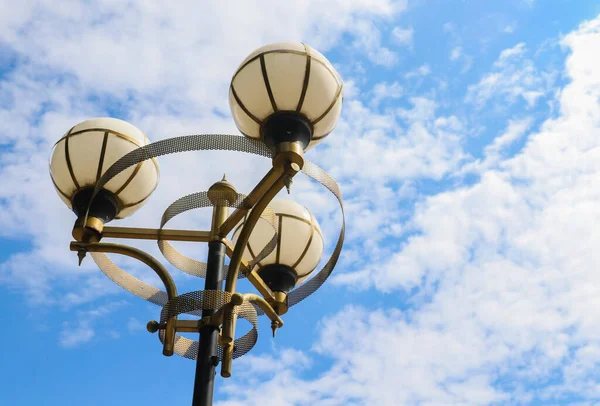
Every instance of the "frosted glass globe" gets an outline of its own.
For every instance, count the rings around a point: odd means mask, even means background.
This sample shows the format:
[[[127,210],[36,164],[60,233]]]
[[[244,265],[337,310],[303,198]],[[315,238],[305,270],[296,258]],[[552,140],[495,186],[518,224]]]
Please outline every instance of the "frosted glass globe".
[[[69,208],[73,209],[73,200],[79,192],[87,193],[94,188],[100,178],[111,165],[128,153],[150,142],[143,132],[131,124],[115,118],[94,118],[78,124],[69,130],[54,146],[50,161],[50,174],[59,196]],[[158,184],[159,170],[156,160],[150,159],[130,167],[112,178],[103,188],[114,196],[118,206],[116,218],[127,217],[143,206]]]
[[[285,112],[294,112],[307,119],[312,127],[312,139],[306,149],[313,147],[329,134],[334,128],[339,118],[342,105],[342,91],[343,83],[339,75],[329,61],[319,52],[306,44],[290,42],[282,42],[261,47],[249,55],[242,63],[232,78],[229,95],[230,106],[234,120],[238,128],[245,136],[255,139],[261,139],[261,127],[274,113]]]
[[[269,255],[257,264],[259,274],[264,267],[275,264],[287,267],[295,273],[295,283],[304,280],[313,271],[318,264],[323,253],[324,245],[321,229],[315,217],[303,206],[291,200],[275,199],[268,205],[275,213],[276,218],[275,229],[266,219],[262,218],[258,221],[250,237],[243,255],[245,259],[254,259],[273,237],[276,228],[278,234],[276,247]],[[243,222],[234,230],[233,243],[237,241]]]

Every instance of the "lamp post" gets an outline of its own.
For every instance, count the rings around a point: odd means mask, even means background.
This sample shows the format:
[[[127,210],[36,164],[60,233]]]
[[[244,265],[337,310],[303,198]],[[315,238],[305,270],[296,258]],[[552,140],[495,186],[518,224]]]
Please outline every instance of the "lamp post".
[[[182,136],[151,143],[141,131],[129,123],[113,118],[90,119],[74,126],[55,144],[50,162],[51,178],[59,196],[76,215],[71,250],[77,252],[80,264],[89,252],[98,266],[113,282],[140,297],[162,307],[159,321],[149,321],[147,329],[158,334],[165,356],[176,354],[197,361],[192,405],[211,405],[216,367],[221,363],[221,377],[231,376],[233,359],[246,354],[257,341],[257,317],[264,314],[270,319],[273,334],[283,326],[282,315],[321,286],[332,272],[342,249],[344,235],[343,204],[340,191],[334,180],[321,169],[304,158],[304,152],[322,141],[334,128],[340,114],[342,102],[342,80],[327,59],[311,47],[298,43],[278,43],[259,48],[244,60],[232,78],[229,97],[233,118],[243,137],[218,134]],[[247,195],[242,195],[224,178],[211,186],[208,191],[194,193],[178,199],[165,210],[158,228],[107,227],[109,221],[130,216],[146,202],[158,184],[159,168],[156,158],[167,154],[201,150],[226,150],[250,153],[272,159],[272,168]],[[284,187],[290,192],[293,177],[302,172],[325,186],[339,200],[343,224],[331,256],[322,269],[315,273],[324,249],[324,241],[320,226],[308,209],[292,201],[274,199]],[[181,271],[205,279],[204,290],[179,294],[171,275],[161,263],[147,253],[131,246],[104,242],[106,238],[154,240],[167,261]],[[110,260],[106,253],[120,254],[137,259],[153,269],[164,284],[164,291],[136,279]],[[164,226],[174,217],[187,211],[204,207],[213,207],[211,229],[207,231],[168,229]],[[169,241],[208,242],[208,258],[206,263],[181,255]],[[259,294],[237,292],[236,287],[239,278],[247,278]],[[245,334],[235,339],[239,320],[246,320],[252,326]],[[199,342],[179,336],[183,332],[199,333]],[[177,320],[180,313],[198,316],[198,320]]]

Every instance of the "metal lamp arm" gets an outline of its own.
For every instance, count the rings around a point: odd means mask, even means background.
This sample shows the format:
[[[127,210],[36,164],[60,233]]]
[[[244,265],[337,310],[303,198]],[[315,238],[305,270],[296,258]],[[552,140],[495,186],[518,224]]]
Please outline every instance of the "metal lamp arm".
[[[80,251],[118,254],[127,256],[138,260],[150,267],[159,277],[164,284],[169,301],[178,296],[176,286],[171,276],[161,263],[151,256],[143,251],[136,248],[120,244],[110,243],[86,243],[74,241],[70,243],[70,251]],[[172,317],[167,323],[163,348],[163,354],[167,356],[173,356],[175,340],[175,326],[177,321],[177,317]]]
[[[113,243],[86,243],[74,241],[70,243],[70,251],[78,251],[83,250],[89,252],[112,253],[127,256],[136,259],[150,267],[159,277],[164,284],[169,300],[170,300],[178,296],[176,286],[171,276],[161,263],[153,257],[142,250],[129,246]]]
[[[245,221],[237,240],[230,260],[225,289],[229,293],[235,293],[238,272],[240,268],[243,253],[252,232],[263,212],[272,200],[284,187],[289,186],[291,179],[302,169],[303,160],[295,145],[283,146],[283,150],[274,158],[273,165],[275,170],[279,168],[279,175],[266,189],[253,207]],[[221,376],[230,377],[233,357],[233,343],[237,318],[235,313],[229,310],[224,318],[222,334],[223,350],[223,357],[221,367]],[[268,305],[268,311],[273,311],[272,307]],[[274,321],[272,326],[276,326]]]

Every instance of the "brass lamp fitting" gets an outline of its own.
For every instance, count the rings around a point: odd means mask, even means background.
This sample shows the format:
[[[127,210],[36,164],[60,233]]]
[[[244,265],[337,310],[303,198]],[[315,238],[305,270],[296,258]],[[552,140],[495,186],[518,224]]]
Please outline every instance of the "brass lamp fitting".
[[[101,240],[102,232],[104,227],[104,223],[98,218],[94,217],[89,217],[85,220],[84,216],[80,216],[76,221],[73,228],[72,235],[75,240],[79,242],[97,242]]]
[[[215,183],[209,188],[208,193],[208,197],[211,202],[214,206],[228,206],[233,204],[237,199],[238,195],[237,191],[233,185],[227,181],[225,173],[223,179]]]
[[[283,292],[275,291],[273,297],[274,295],[274,299],[271,304],[276,313],[280,316],[286,313],[287,313],[288,309],[287,298],[287,294]]]
[[[283,142],[277,145],[277,146],[273,160],[273,166],[275,167],[283,165],[287,163],[294,164],[298,166],[297,171],[301,170],[304,164],[303,151],[301,143],[296,141],[297,142]]]

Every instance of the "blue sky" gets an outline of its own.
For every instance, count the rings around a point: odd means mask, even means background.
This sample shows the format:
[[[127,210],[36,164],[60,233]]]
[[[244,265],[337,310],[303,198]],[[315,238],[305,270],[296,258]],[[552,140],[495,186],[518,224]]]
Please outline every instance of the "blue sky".
[[[600,185],[600,3],[590,0],[509,0],[505,1],[367,0],[280,2],[138,2],[92,1],[68,3],[0,0],[0,180],[0,308],[5,332],[0,339],[0,404],[90,405],[159,403],[190,404],[195,365],[187,359],[162,357],[159,340],[145,331],[146,321],[158,318],[160,309],[115,287],[88,258],[80,269],[68,247],[73,218],[52,189],[47,166],[52,144],[76,123],[90,117],[113,116],[130,121],[154,140],[195,133],[238,133],[228,110],[227,90],[232,73],[247,54],[263,44],[286,40],[306,42],[326,54],[345,80],[343,115],[334,133],[306,156],[334,175],[343,190],[347,212],[347,241],[339,264],[330,281],[320,291],[285,315],[285,325],[272,340],[267,320],[261,320],[258,344],[250,354],[234,362],[233,377],[217,380],[217,405],[297,405],[598,404],[600,258],[597,251]],[[180,196],[205,189],[225,172],[241,193],[249,190],[268,168],[268,160],[225,153],[190,153],[161,159],[161,183],[145,208],[118,225],[157,227],[163,210]],[[329,251],[333,248],[340,219],[334,199],[307,180],[295,181],[292,197],[310,208],[320,221]],[[171,226],[206,228],[208,213],[190,213]],[[200,289],[203,282],[173,271],[180,293]],[[117,263],[148,283],[159,284],[149,271],[128,260]],[[201,260],[206,248],[181,243],[177,248]],[[156,245],[141,242],[139,246],[158,256]]]

